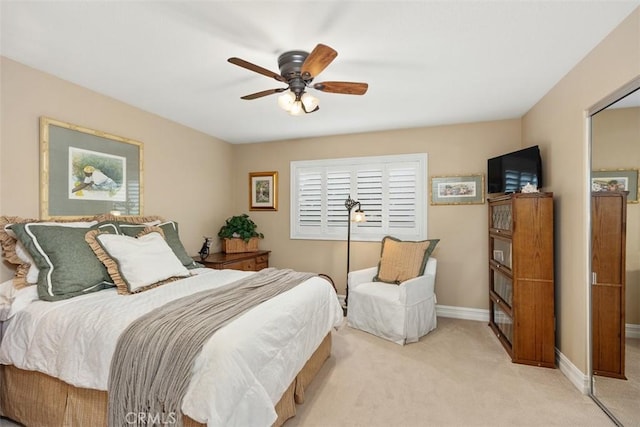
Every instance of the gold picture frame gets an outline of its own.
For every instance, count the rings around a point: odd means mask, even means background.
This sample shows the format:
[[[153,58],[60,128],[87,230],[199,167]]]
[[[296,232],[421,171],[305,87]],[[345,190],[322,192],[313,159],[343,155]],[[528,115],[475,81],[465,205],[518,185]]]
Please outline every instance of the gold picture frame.
[[[117,212],[123,215],[143,215],[143,144],[137,141],[46,117],[40,117],[40,215],[42,219],[80,217],[112,212]]]
[[[474,175],[436,176],[431,177],[431,183],[430,187],[431,193],[431,205],[449,205],[472,204],[484,204],[485,200],[485,194],[484,189],[485,187],[484,174],[476,174]]]
[[[640,197],[640,188],[639,183],[640,171],[637,169],[629,169],[619,168],[617,169],[603,169],[593,170],[591,176],[591,187],[593,192],[624,191],[628,191],[627,203],[632,204],[639,203]]]
[[[250,211],[277,211],[278,197],[278,171],[269,171],[267,172],[253,172],[249,173],[249,207]]]

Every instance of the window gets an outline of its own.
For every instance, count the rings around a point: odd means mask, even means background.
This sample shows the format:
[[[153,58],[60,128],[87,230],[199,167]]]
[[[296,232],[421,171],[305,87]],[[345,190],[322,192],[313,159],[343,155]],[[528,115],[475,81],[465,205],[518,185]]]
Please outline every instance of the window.
[[[427,153],[403,155],[300,161],[291,162],[291,225],[290,238],[296,239],[345,240],[347,232],[347,211],[343,203],[349,197],[360,202],[367,222],[351,224],[351,240],[376,241],[388,235],[407,240],[420,240],[426,238],[426,199]]]

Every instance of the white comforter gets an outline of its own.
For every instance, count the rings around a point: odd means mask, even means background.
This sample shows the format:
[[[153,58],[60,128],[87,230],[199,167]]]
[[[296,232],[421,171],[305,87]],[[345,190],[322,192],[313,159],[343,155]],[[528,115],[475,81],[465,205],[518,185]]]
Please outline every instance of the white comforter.
[[[275,404],[327,333],[342,321],[342,311],[332,286],[324,279],[317,277],[254,308],[214,334],[194,363],[191,381],[182,405],[182,411],[195,420],[213,426],[271,425],[276,419]],[[21,369],[40,371],[78,387],[107,390],[110,363],[119,335],[135,318],[176,298],[233,281],[254,273],[231,270],[197,269],[198,275],[133,295],[119,295],[112,289],[57,302],[33,301],[13,313],[0,346],[0,364],[12,364]],[[144,354],[139,359],[144,364]]]

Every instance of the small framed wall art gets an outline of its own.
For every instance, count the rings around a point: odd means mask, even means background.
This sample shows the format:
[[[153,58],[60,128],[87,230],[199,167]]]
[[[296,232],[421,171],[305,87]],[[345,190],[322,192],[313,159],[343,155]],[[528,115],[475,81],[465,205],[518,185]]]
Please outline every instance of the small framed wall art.
[[[249,173],[249,209],[252,211],[277,211],[278,195],[278,171],[270,171],[268,172],[253,172]]]
[[[435,176],[431,177],[431,205],[446,205],[469,204],[484,204],[484,174],[478,174],[476,175],[452,176]]]
[[[600,169],[592,171],[591,178],[591,187],[593,192],[620,191],[628,191],[628,195],[627,199],[628,203],[639,203],[639,189],[638,185],[639,177],[639,169]]]

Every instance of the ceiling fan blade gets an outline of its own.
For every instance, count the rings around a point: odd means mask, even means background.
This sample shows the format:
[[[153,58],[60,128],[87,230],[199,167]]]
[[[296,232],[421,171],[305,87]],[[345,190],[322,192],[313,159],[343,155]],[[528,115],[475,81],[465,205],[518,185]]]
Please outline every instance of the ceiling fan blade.
[[[264,68],[241,59],[236,57],[228,58],[228,62],[244,68],[257,73],[264,75],[268,77],[271,77],[278,81],[285,82],[287,81],[280,75],[274,72]]]
[[[324,70],[336,57],[338,53],[330,47],[319,43],[307,57],[302,65],[301,70],[302,77],[305,79],[314,78]]]
[[[313,88],[324,92],[344,94],[359,95],[364,95],[367,91],[368,87],[368,83],[350,82],[327,81],[313,84]]]
[[[241,99],[247,100],[251,100],[266,96],[273,94],[282,92],[288,89],[289,88],[278,88],[276,89],[271,89],[251,94],[247,95],[241,97]]]

